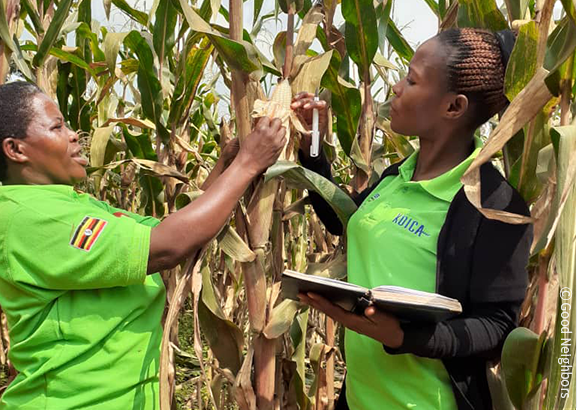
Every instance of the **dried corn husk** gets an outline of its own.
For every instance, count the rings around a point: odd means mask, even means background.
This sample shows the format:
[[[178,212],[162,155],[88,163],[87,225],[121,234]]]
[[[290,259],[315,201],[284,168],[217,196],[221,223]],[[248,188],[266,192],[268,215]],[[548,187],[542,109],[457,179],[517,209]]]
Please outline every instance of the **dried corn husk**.
[[[294,160],[294,141],[291,141],[291,125],[298,131],[303,133],[307,132],[297,115],[291,110],[290,106],[292,99],[292,93],[290,83],[285,79],[276,86],[270,100],[256,100],[252,114],[253,118],[267,117],[271,119],[277,118],[281,120],[286,130],[286,137],[287,141],[284,150],[279,159],[285,159]]]

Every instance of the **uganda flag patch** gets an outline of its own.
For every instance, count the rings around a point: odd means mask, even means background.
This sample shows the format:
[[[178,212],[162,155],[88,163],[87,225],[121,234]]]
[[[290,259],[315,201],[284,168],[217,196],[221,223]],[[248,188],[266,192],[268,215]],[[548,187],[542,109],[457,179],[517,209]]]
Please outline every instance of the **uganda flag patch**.
[[[87,251],[90,251],[92,247],[107,224],[107,221],[100,219],[86,216],[82,221],[74,233],[70,242],[73,247]]]

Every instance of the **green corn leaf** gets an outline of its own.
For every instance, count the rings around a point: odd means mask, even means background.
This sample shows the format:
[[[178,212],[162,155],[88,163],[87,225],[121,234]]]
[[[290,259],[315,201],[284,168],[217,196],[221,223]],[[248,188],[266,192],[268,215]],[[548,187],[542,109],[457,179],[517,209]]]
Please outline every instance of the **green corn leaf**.
[[[390,43],[393,48],[398,55],[407,61],[411,60],[414,54],[414,51],[395,24],[390,18],[388,21],[388,27],[386,32],[386,36]]]
[[[276,339],[289,330],[292,324],[299,307],[299,303],[292,300],[286,299],[274,307],[268,323],[262,333],[269,339]]]
[[[141,97],[141,102],[144,116],[154,122],[157,128],[156,130],[159,134],[164,142],[167,143],[170,135],[162,123],[162,97],[161,86],[157,76],[154,70],[154,62],[152,52],[149,45],[144,39],[138,31],[132,31],[125,37],[124,44],[134,52],[138,57],[138,75],[137,82]]]
[[[303,8],[304,6],[305,0],[278,0],[277,3],[280,7],[280,8],[284,13],[288,13],[290,4],[293,4],[293,9],[295,13],[299,13]]]
[[[290,332],[292,344],[294,348],[294,352],[291,358],[295,366],[295,374],[294,374],[290,384],[293,392],[295,392],[294,397],[295,401],[299,404],[301,409],[307,409],[311,407],[311,402],[309,398],[306,394],[305,383],[307,379],[305,371],[305,362],[307,346],[307,327],[310,309],[306,308],[297,315],[291,326]]]
[[[253,16],[253,26],[256,25],[259,16],[263,6],[264,0],[256,0],[254,1]]]
[[[540,336],[528,329],[522,327],[513,330],[507,338],[503,347],[502,356],[501,360],[503,373],[510,399],[516,408],[522,409],[525,403],[533,397],[543,380],[543,364],[545,359],[546,339],[546,331]]]
[[[340,53],[332,53],[330,66],[321,81],[321,85],[326,88],[331,92],[331,103],[336,117],[337,133],[338,138],[343,149],[346,154],[350,155],[352,145],[356,137],[361,111],[361,97],[359,89],[339,76],[339,71],[341,64]]]
[[[114,73],[116,65],[117,58],[120,47],[128,33],[126,32],[120,33],[108,32],[105,37],[103,45],[103,50],[108,68],[111,73]]]
[[[537,46],[539,35],[539,31],[536,22],[532,21],[521,26],[512,52],[508,64],[505,77],[505,93],[510,102],[527,85],[535,73],[537,68]]]
[[[85,62],[90,63],[92,62],[91,47],[91,39],[87,37],[81,32],[76,32],[76,44],[80,49],[80,55]],[[78,15],[77,22],[72,24],[84,23],[89,26],[91,26],[92,20],[92,2],[89,0],[82,0],[78,6]]]
[[[574,381],[570,384],[566,382],[568,374],[572,374],[571,379],[574,379],[575,355],[575,335],[574,331],[576,321],[575,306],[577,306],[575,274],[575,214],[576,206],[575,183],[575,146],[576,140],[575,123],[568,126],[552,128],[553,139],[559,139],[557,164],[558,186],[555,202],[559,204],[565,201],[555,234],[555,246],[554,257],[559,280],[559,293],[557,297],[557,304],[556,323],[554,332],[551,359],[549,363],[548,385],[543,408],[557,410],[575,408],[575,396]],[[567,366],[562,374],[562,366]]]
[[[529,5],[529,0],[505,0],[505,2],[507,9],[508,16],[510,21],[516,20],[520,20],[524,19]]]
[[[35,77],[30,68],[29,63],[24,57],[22,53],[23,47],[21,48],[19,44],[15,34],[13,38],[13,43],[15,50],[11,55],[14,63],[18,69],[27,79],[31,81],[35,81]]]
[[[177,20],[177,11],[170,0],[163,1],[160,1],[155,15],[155,21],[152,33],[153,33],[153,46],[160,61],[164,61],[166,57],[172,50],[175,44],[175,31]]]
[[[5,3],[3,0],[0,4],[0,38],[4,43],[11,51],[15,51],[16,47],[11,37],[5,12]]]
[[[211,279],[211,271],[206,267],[202,269],[202,280],[203,284],[202,288],[201,299],[198,306],[198,315],[201,328],[203,333],[206,338],[211,349],[218,361],[221,368],[228,369],[236,375],[240,369],[242,362],[242,349],[244,345],[244,339],[242,331],[234,323],[227,319],[223,312],[217,299]]]
[[[50,50],[49,54],[59,59],[59,60],[71,63],[78,67],[83,69],[93,76],[97,76],[95,72],[90,65],[83,60],[83,59],[76,55],[65,51],[59,48],[54,47]]]
[[[540,150],[550,143],[548,119],[549,116],[546,109],[538,113],[534,119],[531,133],[526,131],[526,139],[522,156],[513,164],[509,180],[514,187],[518,190],[528,203],[532,203],[536,199],[543,189],[543,185],[536,175],[536,171],[538,160]]]
[[[91,27],[85,22],[83,22],[77,27],[76,32],[77,36],[84,38],[89,40],[89,46],[93,56],[94,61],[98,62],[105,61],[105,56],[103,52],[100,47],[101,43],[96,33],[92,32]]]
[[[123,135],[128,147],[128,149],[134,158],[142,158],[154,161],[157,161],[158,159],[157,155],[152,145],[151,140],[149,133],[139,134],[134,134],[129,131],[126,125],[121,124]]]
[[[20,3],[32,22],[33,27],[37,34],[43,34],[45,31],[39,16],[35,8],[29,0],[21,0]]]
[[[503,30],[508,28],[508,24],[505,18],[497,6],[495,0],[459,0],[459,5],[457,21],[459,27],[468,27],[483,28],[495,31]]]
[[[333,183],[322,176],[316,173],[289,161],[279,161],[269,168],[265,175],[265,182],[280,175],[289,183],[301,189],[313,190],[319,194],[326,200],[336,213],[343,224],[345,226],[352,213],[356,211],[357,207],[353,200],[343,191]]]
[[[575,52],[576,40],[576,29],[575,22],[570,20],[567,16],[556,26],[554,31],[549,35],[547,42],[547,49],[543,66],[550,71],[554,71]]]
[[[385,52],[387,37],[387,31],[389,26],[390,14],[392,9],[393,1],[387,1],[381,5],[376,8],[376,12],[378,27],[379,50],[383,55]]]
[[[40,67],[44,62],[53,46],[60,36],[61,29],[69,14],[69,11],[73,1],[71,0],[62,0],[58,5],[53,18],[33,60],[33,65],[36,67]]]
[[[570,17],[573,21],[573,24],[575,24],[576,16],[575,0],[561,0],[561,2],[565,11]]]
[[[211,41],[223,59],[233,68],[246,73],[256,80],[260,80],[262,73],[262,65],[258,58],[258,54],[253,45],[245,41],[234,41],[223,35],[214,29],[195,12],[188,4],[186,0],[180,0],[180,4],[187,22],[193,30],[205,34]]]
[[[378,48],[378,33],[375,9],[372,0],[342,0],[342,13],[345,20],[345,41],[348,52],[351,58],[357,65],[361,73],[367,72],[370,68],[371,63]]]
[[[173,93],[173,101],[170,110],[168,122],[171,124],[177,123],[187,118],[187,114],[194,100],[205,69],[214,48],[206,39],[198,46],[194,46],[188,53],[186,64]]]
[[[83,96],[86,90],[86,86],[87,80],[86,75],[86,71],[77,67],[78,66],[71,65],[70,70],[70,77],[69,81],[70,89],[70,95],[72,98],[71,104],[67,101],[63,101],[65,107],[68,114],[68,119],[73,129],[81,129],[86,132],[91,132],[90,115],[91,107],[86,102]]]
[[[148,26],[148,15],[141,11],[137,10],[133,8],[128,4],[126,0],[112,0],[112,2],[115,6],[121,10],[129,17],[143,26]]]

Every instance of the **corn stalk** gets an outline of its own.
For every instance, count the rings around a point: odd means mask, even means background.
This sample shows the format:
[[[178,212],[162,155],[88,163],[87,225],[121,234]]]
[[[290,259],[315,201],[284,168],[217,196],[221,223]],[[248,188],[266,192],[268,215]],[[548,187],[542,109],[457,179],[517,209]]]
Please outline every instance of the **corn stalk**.
[[[341,9],[345,22],[345,36],[333,25],[338,16],[337,1],[328,0],[309,8],[304,2],[279,0],[280,7],[290,19],[286,32],[280,32],[273,46],[275,62],[268,62],[242,34],[242,1],[231,0],[229,7],[229,32],[211,23],[221,7],[218,1],[202,0],[194,10],[186,0],[158,2],[154,10],[138,10],[119,0],[107,4],[130,19],[125,31],[117,33],[109,29],[92,32],[91,1],[29,2],[2,0],[0,10],[0,82],[4,82],[9,63],[26,78],[34,80],[57,99],[66,120],[81,132],[92,161],[91,176],[82,189],[121,208],[160,218],[195,199],[231,132],[216,105],[228,95],[214,85],[219,77],[230,91],[236,133],[242,141],[251,131],[253,109],[262,115],[285,117],[279,107],[264,98],[262,88],[278,78],[287,78],[293,92],[323,90],[333,109],[328,135],[338,137],[334,145],[329,137],[323,148],[333,167],[335,178],[349,191],[361,189],[369,183],[369,177],[414,151],[407,138],[390,131],[385,104],[375,103],[375,70],[385,82],[385,94],[390,96],[391,61],[399,61],[401,72],[414,53],[391,18],[392,1],[343,0]],[[344,192],[292,162],[297,142],[294,130],[284,157],[248,190],[231,224],[223,229],[198,265],[164,274],[169,301],[161,362],[162,407],[168,409],[176,400],[182,408],[273,408],[329,409],[343,371],[331,321],[279,297],[278,275],[284,267],[341,278],[347,274],[342,242],[326,233],[315,216],[305,209],[305,190],[317,190],[334,204],[344,223],[355,208]],[[529,372],[536,387],[544,392],[544,407],[554,409],[573,405],[572,398],[562,399],[561,376],[551,360],[546,391],[538,382],[544,362],[537,353],[548,343],[561,353],[561,313],[556,282],[575,290],[569,275],[572,244],[568,210],[574,207],[570,176],[571,156],[570,128],[556,127],[573,123],[574,48],[568,40],[576,22],[573,2],[563,0],[564,17],[550,26],[552,1],[538,1],[534,10],[524,2],[506,1],[508,21],[493,0],[426,1],[442,27],[473,26],[500,29],[513,25],[519,28],[518,50],[512,55],[507,87],[513,102],[484,150],[498,153],[515,129],[520,129],[519,139],[511,138],[505,153],[509,179],[533,203],[532,216],[537,223],[531,272],[531,288],[524,306],[524,324],[548,331],[548,339],[525,335],[520,339],[535,357]],[[256,1],[252,37],[267,18]],[[65,30],[73,30],[77,46],[68,47]],[[36,41],[16,40],[23,29]],[[309,49],[316,39],[323,48],[317,55]],[[531,298],[542,299],[543,311]],[[555,322],[546,312],[557,311]],[[18,3],[22,12],[11,11]],[[348,75],[352,66],[359,74]]]
[[[20,0],[2,0],[0,3],[0,84],[4,83],[10,70],[10,62],[12,54],[18,51],[14,42],[13,39],[19,21],[18,17],[20,6]]]

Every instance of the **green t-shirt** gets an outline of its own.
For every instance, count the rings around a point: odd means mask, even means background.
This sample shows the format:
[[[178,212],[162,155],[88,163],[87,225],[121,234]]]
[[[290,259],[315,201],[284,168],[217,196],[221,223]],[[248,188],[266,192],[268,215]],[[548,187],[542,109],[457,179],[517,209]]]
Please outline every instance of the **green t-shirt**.
[[[483,146],[480,140],[475,140],[476,149],[466,160],[451,170],[431,180],[411,182],[418,155],[417,151],[399,167],[399,175],[386,177],[362,204],[348,222],[348,281],[368,288],[384,285],[400,286],[435,293],[436,287],[437,240],[451,201],[462,185],[459,179]],[[345,333],[345,346],[347,366],[346,396],[350,408],[357,410],[398,410],[402,409],[425,410],[456,410],[456,405],[449,378],[441,360],[418,357],[411,354],[391,355],[385,352],[382,345],[373,339],[347,329]]]
[[[0,410],[35,410],[98,409],[115,410],[158,409],[158,391],[159,352],[162,334],[161,319],[165,302],[165,289],[159,273],[146,276],[151,230],[160,221],[116,209],[63,185],[0,186],[0,305],[7,316],[11,345],[9,357],[19,373],[1,397]]]

